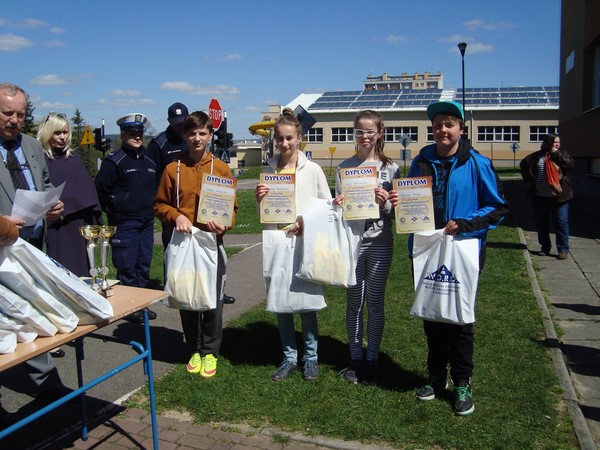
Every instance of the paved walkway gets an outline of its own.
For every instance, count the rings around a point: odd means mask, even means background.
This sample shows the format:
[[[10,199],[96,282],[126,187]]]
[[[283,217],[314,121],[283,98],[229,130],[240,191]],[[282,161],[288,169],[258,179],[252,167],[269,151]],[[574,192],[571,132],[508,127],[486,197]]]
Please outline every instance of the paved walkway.
[[[600,439],[600,280],[600,230],[600,203],[597,199],[587,202],[580,198],[573,200],[571,214],[572,231],[570,258],[564,261],[557,260],[556,255],[540,258],[536,253],[539,248],[531,217],[531,209],[521,181],[511,180],[505,182],[505,189],[512,206],[512,213],[506,224],[519,227],[533,290],[536,295],[544,323],[548,343],[564,394],[565,401],[572,418],[581,449],[596,449]],[[360,443],[305,436],[270,428],[258,429],[236,424],[193,425],[191,417],[166,417],[158,418],[160,449],[374,449],[386,449],[379,446],[365,446]],[[49,449],[70,446],[80,449],[129,449],[152,448],[150,418],[147,412],[137,409],[126,409],[111,403],[99,422],[92,425],[89,439],[85,442],[77,438],[78,430],[68,430],[33,448]],[[231,258],[228,269],[237,276],[228,280],[227,292],[239,300],[233,305],[228,305],[224,311],[226,321],[236,317],[264,299],[265,295],[259,261],[261,257],[260,235],[228,235],[226,245],[246,247],[244,251]]]

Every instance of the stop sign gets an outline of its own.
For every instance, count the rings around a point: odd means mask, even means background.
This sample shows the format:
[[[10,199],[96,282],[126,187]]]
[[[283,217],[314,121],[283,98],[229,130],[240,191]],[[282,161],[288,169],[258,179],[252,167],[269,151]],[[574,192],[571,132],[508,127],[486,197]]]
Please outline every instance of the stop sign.
[[[220,104],[217,99],[213,98],[209,104],[209,116],[211,120],[213,127],[214,131],[218,130],[222,123],[223,119],[223,112]]]

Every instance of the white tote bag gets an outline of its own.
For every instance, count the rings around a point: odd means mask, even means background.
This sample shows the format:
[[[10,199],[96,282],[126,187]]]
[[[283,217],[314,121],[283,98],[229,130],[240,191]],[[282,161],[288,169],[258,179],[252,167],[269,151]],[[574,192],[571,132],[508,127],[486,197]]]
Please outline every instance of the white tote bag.
[[[107,299],[95,291],[84,281],[40,250],[19,238],[16,243],[10,246],[0,248],[0,255],[5,256],[19,262],[24,269],[34,278],[41,288],[53,295],[56,299],[70,307],[78,315],[80,325],[92,323],[110,318],[114,315],[112,306]]]
[[[217,296],[217,278],[218,252],[215,234],[193,227],[191,234],[174,230],[170,241],[165,252],[166,283],[164,290],[169,293],[168,303],[171,308],[186,310],[202,311],[216,308]]]
[[[302,258],[299,271],[296,275],[300,278],[316,283],[348,287],[356,284],[356,268],[359,250],[364,230],[364,221],[343,221],[341,208],[334,206],[327,200],[315,198],[309,201],[305,209],[309,212],[303,215],[303,244]]]
[[[55,326],[43,315],[25,299],[16,294],[4,286],[0,285],[0,312],[8,316],[30,325],[32,330],[42,336],[54,336],[58,331],[57,327]]]
[[[16,350],[17,342],[17,337],[16,333],[10,330],[0,329],[0,354],[5,354],[12,353]]]
[[[466,238],[444,234],[444,230],[436,230],[432,232],[414,233],[413,258],[415,294],[415,300],[410,311],[411,315],[427,320],[457,324],[466,324],[475,322],[475,302],[479,272],[479,241],[475,238]]]
[[[302,237],[297,237],[282,230],[263,230],[263,270],[267,294],[267,300],[266,311],[278,313],[289,313],[315,311],[326,307],[322,286],[299,278],[295,275],[299,269],[302,251]]]
[[[0,264],[0,283],[22,297],[26,299],[51,321],[58,329],[59,333],[68,333],[74,330],[78,326],[79,319],[73,310],[42,288],[38,284],[18,261],[14,261],[11,257],[4,257]]]
[[[20,320],[9,317],[2,313],[0,313],[0,330],[7,330],[16,333],[17,338],[17,342],[22,343],[26,343],[31,342],[36,339],[38,335],[32,326],[21,321]]]

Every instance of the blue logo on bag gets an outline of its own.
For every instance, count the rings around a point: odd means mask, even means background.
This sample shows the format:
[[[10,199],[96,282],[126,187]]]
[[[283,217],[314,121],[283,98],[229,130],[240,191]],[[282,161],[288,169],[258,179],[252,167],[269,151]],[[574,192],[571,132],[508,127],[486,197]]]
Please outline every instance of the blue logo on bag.
[[[460,284],[460,283],[456,278],[452,272],[443,264],[438,270],[430,273],[424,277],[424,280],[428,280],[433,281],[445,283]]]

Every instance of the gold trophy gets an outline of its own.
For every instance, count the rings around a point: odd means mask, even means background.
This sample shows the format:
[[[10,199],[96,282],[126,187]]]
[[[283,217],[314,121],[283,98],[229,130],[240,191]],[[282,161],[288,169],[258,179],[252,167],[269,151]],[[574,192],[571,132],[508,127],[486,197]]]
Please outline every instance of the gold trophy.
[[[101,227],[97,225],[86,225],[79,227],[80,234],[88,241],[87,246],[87,252],[88,260],[90,264],[90,270],[89,272],[92,278],[92,289],[96,291],[100,291],[100,286],[98,285],[97,280],[98,271],[95,266],[95,255],[96,241],[100,234]]]
[[[109,271],[108,266],[108,257],[110,246],[109,238],[115,234],[117,227],[115,226],[101,226],[99,234],[102,240],[101,255],[101,265],[100,272],[102,275],[101,289],[104,296],[108,297],[113,295],[113,290],[109,288],[107,277]]]

